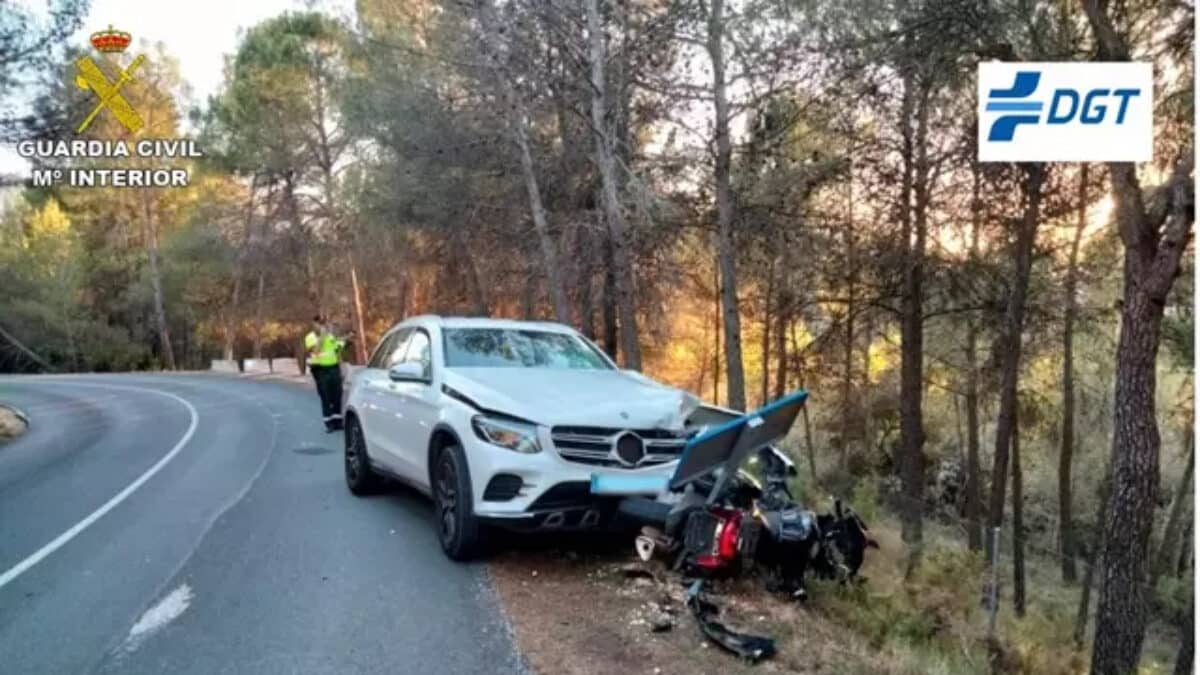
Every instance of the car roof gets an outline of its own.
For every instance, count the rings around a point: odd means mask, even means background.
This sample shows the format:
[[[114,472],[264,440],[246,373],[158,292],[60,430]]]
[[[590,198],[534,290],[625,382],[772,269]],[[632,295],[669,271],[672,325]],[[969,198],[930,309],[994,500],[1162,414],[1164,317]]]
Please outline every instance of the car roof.
[[[443,328],[491,328],[515,330],[526,330],[535,329],[550,332],[576,334],[574,329],[561,323],[545,321],[532,321],[478,317],[467,317],[453,316],[445,317],[437,315],[421,315],[408,318],[396,325],[393,329],[406,326],[423,325],[437,325]]]

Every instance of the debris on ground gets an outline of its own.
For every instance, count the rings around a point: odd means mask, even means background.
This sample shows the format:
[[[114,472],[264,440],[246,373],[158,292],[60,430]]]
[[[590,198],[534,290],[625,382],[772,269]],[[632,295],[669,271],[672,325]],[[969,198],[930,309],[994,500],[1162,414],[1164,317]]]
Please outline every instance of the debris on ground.
[[[788,487],[788,478],[796,473],[794,463],[771,445],[789,432],[808,395],[801,390],[748,415],[725,420],[689,440],[665,492],[654,498],[632,495],[619,502],[618,512],[644,526],[634,542],[635,555],[645,566],[656,554],[673,560],[672,568],[691,586],[686,602],[703,633],[714,643],[754,664],[775,654],[772,638],[735,632],[716,619],[715,605],[701,596],[705,580],[737,577],[755,569],[765,573],[767,589],[793,601],[807,600],[806,573],[844,583],[855,579],[863,562],[866,548],[874,543],[866,534],[867,527],[860,517],[836,499],[833,512],[819,515],[796,502]],[[621,568],[626,577],[642,583],[654,575],[634,562]],[[761,482],[745,473],[741,465],[753,456],[764,476]],[[592,481],[602,486],[604,494],[621,493],[620,481]]]
[[[0,440],[9,440],[17,437],[24,433],[27,427],[27,423],[24,417],[20,414],[6,406],[0,405]]]

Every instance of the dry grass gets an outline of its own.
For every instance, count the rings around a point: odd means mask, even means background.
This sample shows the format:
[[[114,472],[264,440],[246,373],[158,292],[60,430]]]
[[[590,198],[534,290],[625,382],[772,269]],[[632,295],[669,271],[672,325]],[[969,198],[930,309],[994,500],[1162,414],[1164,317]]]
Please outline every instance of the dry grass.
[[[579,675],[606,673],[652,673],[660,675],[699,673],[794,673],[840,675],[972,675],[992,672],[990,657],[997,655],[1001,672],[1070,675],[1086,672],[1088,651],[1071,649],[1071,632],[1079,588],[1062,586],[1048,566],[1031,560],[1029,609],[1024,619],[1013,617],[1011,599],[1005,596],[998,629],[1000,652],[989,652],[986,636],[987,618],[980,605],[984,562],[956,541],[941,539],[934,530],[921,565],[907,583],[901,576],[907,552],[893,523],[884,519],[871,529],[881,548],[870,552],[862,572],[868,580],[860,587],[846,588],[831,583],[813,582],[808,604],[798,604],[768,595],[760,578],[750,577],[713,585],[714,600],[723,608],[722,620],[734,630],[771,636],[777,641],[777,656],[753,667],[705,642],[683,602],[683,588],[677,577],[655,562],[650,567],[658,580],[627,579],[621,568],[635,559],[629,546],[582,553],[561,545],[502,553],[490,567],[521,648],[534,672]],[[1167,673],[1178,637],[1160,625],[1149,633],[1140,674]],[[647,619],[659,605],[671,608],[677,621],[672,631],[652,633]]]

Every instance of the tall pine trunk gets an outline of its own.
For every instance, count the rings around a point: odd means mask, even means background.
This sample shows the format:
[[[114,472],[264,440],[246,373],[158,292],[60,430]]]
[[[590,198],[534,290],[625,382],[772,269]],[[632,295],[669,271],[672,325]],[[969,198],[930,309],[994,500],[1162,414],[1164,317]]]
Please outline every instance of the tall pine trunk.
[[[1012,466],[1013,556],[1014,587],[1013,591],[1015,612],[1018,617],[1024,617],[1026,609],[1026,585],[1024,543],[1024,527],[1023,478],[1021,467],[1019,414],[1012,437]]]
[[[616,302],[616,284],[612,254],[611,239],[606,234],[603,238],[604,242],[604,275],[602,293],[602,302],[603,340],[605,352],[614,359],[618,358],[619,346]]]
[[[969,526],[968,541],[970,550],[981,551],[983,539],[981,511],[979,408],[979,374],[977,362],[978,320],[968,320],[966,342],[966,387],[965,398],[967,433],[967,452],[965,496],[965,516]],[[981,169],[977,162],[972,165],[972,227],[968,262],[973,266],[978,264],[980,232],[982,226]]]
[[[355,315],[355,327],[356,335],[354,341],[356,358],[359,364],[365,364],[367,360],[367,355],[365,321],[365,312],[363,294],[358,275],[358,270],[352,253],[348,258],[353,303]]]
[[[1178,233],[1174,223],[1168,223],[1166,236],[1158,243],[1157,228],[1147,227],[1145,209],[1129,205],[1133,193],[1116,188],[1118,220],[1135,219],[1141,222],[1123,225],[1136,232],[1125,238],[1124,300],[1117,351],[1113,449],[1112,453],[1114,490],[1103,527],[1108,534],[1100,578],[1097,631],[1093,655],[1093,672],[1107,675],[1131,672],[1137,665],[1147,620],[1146,604],[1147,560],[1158,484],[1160,440],[1155,413],[1156,365],[1163,311],[1190,228],[1190,200],[1174,218],[1187,219],[1186,230]],[[1114,181],[1137,187],[1132,165],[1123,170],[1115,164],[1111,169]],[[1141,201],[1139,188],[1136,200]]]
[[[1174,675],[1190,675],[1194,673],[1193,667],[1194,651],[1194,603],[1189,606],[1186,618],[1181,629],[1181,644],[1177,654],[1173,671]]]
[[[707,48],[713,71],[714,130],[716,155],[714,176],[716,187],[718,257],[720,273],[720,291],[724,328],[727,381],[727,406],[740,411],[746,408],[745,383],[740,330],[740,313],[736,264],[736,251],[732,181],[732,148],[730,136],[730,113],[727,99],[724,42],[725,21],[724,0],[711,0],[707,25]]]
[[[149,196],[143,192],[142,199],[149,274],[152,288],[154,317],[156,330],[159,338],[160,350],[164,368],[168,370],[176,370],[176,365],[169,327],[166,315],[164,294],[160,266],[160,255],[157,223],[154,216]]]
[[[1156,416],[1156,364],[1163,312],[1191,234],[1194,217],[1193,149],[1184,149],[1168,182],[1154,192],[1152,204],[1147,204],[1133,163],[1109,163],[1117,226],[1124,246],[1124,282],[1120,335],[1118,339],[1112,453],[1112,497],[1102,528],[1106,532],[1091,672],[1098,675],[1122,675],[1136,670],[1147,621],[1146,567],[1159,474],[1160,439]],[[1106,4],[1096,0],[1081,0],[1097,44],[1097,61],[1128,61],[1132,58],[1124,36],[1115,29]]]
[[[1159,576],[1170,573],[1176,562],[1180,546],[1181,532],[1183,528],[1183,517],[1193,493],[1192,479],[1194,471],[1195,456],[1194,439],[1194,427],[1189,425],[1186,433],[1187,437],[1186,442],[1188,457],[1184,471],[1179,480],[1158,551],[1153,560],[1151,575],[1151,587]]]
[[[608,86],[605,74],[605,64],[608,58],[599,0],[587,0],[587,19],[590,69],[591,115],[595,162],[600,175],[601,201],[606,224],[612,246],[612,261],[623,361],[626,368],[640,370],[642,366],[633,287],[633,279],[626,225],[620,204],[615,162],[616,144],[613,116],[608,103]]]
[[[926,149],[929,93],[912,72],[905,74],[901,116],[903,171],[901,186],[901,212],[903,244],[905,248],[904,288],[901,309],[900,419],[901,449],[897,464],[905,498],[901,511],[902,539],[911,549],[905,564],[906,575],[914,569],[920,558],[923,539],[924,441],[922,403],[924,386],[923,373],[923,286],[929,185]],[[916,117],[915,131],[912,117]]]
[[[768,268],[767,284],[763,299],[763,304],[761,348],[762,360],[760,387],[760,402],[764,405],[769,400],[770,386],[770,359],[772,311],[779,311],[773,305],[776,281],[776,261],[775,256],[771,256]]]
[[[1072,516],[1072,465],[1075,441],[1075,404],[1073,350],[1074,324],[1077,313],[1078,257],[1083,234],[1086,227],[1088,199],[1087,195],[1088,165],[1083,163],[1080,170],[1080,176],[1076,225],[1069,256],[1065,287],[1065,304],[1063,329],[1062,426],[1058,472],[1059,504],[1059,551],[1064,581],[1073,582],[1077,579]]]
[[[1024,205],[1013,247],[1014,268],[1001,339],[1001,373],[1000,408],[997,421],[989,514],[989,527],[998,528],[1003,524],[1005,495],[1013,436],[1017,431],[1017,391],[1022,351],[1022,337],[1033,250],[1041,214],[1040,210],[1045,172],[1044,166],[1039,164],[1024,165],[1025,179],[1022,185]]]
[[[533,160],[528,126],[530,117],[525,103],[502,64],[503,50],[500,45],[500,29],[492,0],[478,0],[476,4],[488,57],[505,105],[507,125],[517,148],[535,232],[541,255],[553,312],[556,320],[562,323],[570,324],[570,310],[566,295],[565,281],[561,272],[556,243],[551,236],[546,212]]]

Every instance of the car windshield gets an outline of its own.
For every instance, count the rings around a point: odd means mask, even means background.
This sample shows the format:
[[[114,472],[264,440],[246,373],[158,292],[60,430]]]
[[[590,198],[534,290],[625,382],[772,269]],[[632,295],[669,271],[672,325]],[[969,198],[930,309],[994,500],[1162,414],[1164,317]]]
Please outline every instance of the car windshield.
[[[493,328],[457,328],[444,330],[447,367],[543,368],[593,370],[609,370],[613,367],[590,345],[583,340],[570,334],[545,331]]]

